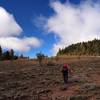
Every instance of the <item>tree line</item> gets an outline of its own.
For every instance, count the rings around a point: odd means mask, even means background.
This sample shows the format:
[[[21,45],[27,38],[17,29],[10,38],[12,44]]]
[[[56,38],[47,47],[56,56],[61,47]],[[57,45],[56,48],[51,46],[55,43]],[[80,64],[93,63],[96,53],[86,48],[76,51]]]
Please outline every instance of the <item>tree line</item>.
[[[5,51],[4,53],[1,46],[0,47],[0,60],[8,60],[19,59],[17,58],[19,57],[14,54],[14,50],[13,49]]]
[[[100,40],[96,39],[94,39],[94,40],[86,42],[81,42],[76,44],[68,45],[70,46],[63,48],[65,49],[59,49],[58,53],[56,54],[59,55],[77,55],[82,56],[80,55],[93,56],[100,56]]]

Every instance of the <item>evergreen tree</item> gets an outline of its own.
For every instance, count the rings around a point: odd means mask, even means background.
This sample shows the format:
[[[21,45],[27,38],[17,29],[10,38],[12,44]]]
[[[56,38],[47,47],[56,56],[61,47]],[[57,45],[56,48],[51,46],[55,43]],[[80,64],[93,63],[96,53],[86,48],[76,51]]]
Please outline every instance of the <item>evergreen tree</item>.
[[[20,58],[22,58],[23,60],[24,57],[22,53],[20,56]]]
[[[14,59],[14,50],[12,48],[9,52],[10,59]]]
[[[94,56],[100,56],[100,40],[95,39],[92,41],[85,42],[74,44],[73,44],[63,49],[59,49],[59,50],[57,54],[58,55],[79,55],[77,56],[81,55]]]
[[[4,60],[10,60],[10,56],[9,51],[5,51],[7,52],[4,52],[3,57]]]
[[[2,49],[0,45],[0,61],[2,58]]]

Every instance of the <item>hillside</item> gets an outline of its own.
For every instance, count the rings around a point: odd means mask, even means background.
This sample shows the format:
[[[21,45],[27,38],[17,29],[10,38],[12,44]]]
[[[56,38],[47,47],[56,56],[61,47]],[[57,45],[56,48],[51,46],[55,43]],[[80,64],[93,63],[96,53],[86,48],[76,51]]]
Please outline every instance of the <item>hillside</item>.
[[[80,55],[93,56],[100,56],[100,40],[94,39],[96,40],[85,42],[79,43],[70,45],[70,46],[63,48],[65,49],[60,49],[57,54],[58,55]]]
[[[0,61],[0,100],[100,100],[100,58],[98,57],[90,57],[85,58],[81,57],[80,60],[76,58],[65,58],[61,59],[59,58],[57,62],[53,60],[52,60],[47,64],[42,65],[44,66],[39,66],[38,62],[36,61],[30,60],[26,60],[6,61]],[[68,84],[64,84],[61,71],[62,65],[62,64],[66,62],[70,65],[74,72],[72,72],[74,73],[69,75],[69,80]]]

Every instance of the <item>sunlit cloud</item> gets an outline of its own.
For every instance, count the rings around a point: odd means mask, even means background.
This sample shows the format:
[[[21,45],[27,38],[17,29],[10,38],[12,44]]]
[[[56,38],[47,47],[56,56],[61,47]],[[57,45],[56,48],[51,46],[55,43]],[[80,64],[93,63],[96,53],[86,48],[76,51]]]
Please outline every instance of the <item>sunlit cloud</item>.
[[[22,29],[15,20],[13,15],[7,12],[4,8],[0,7],[0,36],[19,36],[21,34],[22,30]]]
[[[71,44],[84,41],[93,40],[95,38],[96,38],[100,39],[100,5],[98,3],[86,2],[82,2],[81,4],[77,5],[73,5],[69,3],[67,3],[63,4],[58,1],[56,1],[51,3],[51,7],[54,11],[55,13],[53,15],[46,19],[47,21],[47,23],[43,26],[46,27],[46,31],[48,31],[48,33],[53,33],[59,38],[59,42],[58,40],[53,46],[53,50],[52,48],[54,54],[56,54],[58,52],[59,48],[63,48]]]
[[[32,48],[39,47],[41,44],[41,40],[37,38],[32,36],[33,37],[29,37],[19,38],[22,33],[23,29],[21,27],[16,21],[13,15],[8,12],[2,7],[0,7],[0,46],[4,49],[13,49],[20,52],[26,51],[24,52],[31,50]]]
[[[24,51],[29,51],[32,47],[36,48],[34,47],[39,47],[41,45],[40,41],[36,38],[32,37],[20,38],[22,39],[15,37],[1,37],[0,40],[0,44],[3,48],[10,49],[14,49],[14,50],[23,52]]]

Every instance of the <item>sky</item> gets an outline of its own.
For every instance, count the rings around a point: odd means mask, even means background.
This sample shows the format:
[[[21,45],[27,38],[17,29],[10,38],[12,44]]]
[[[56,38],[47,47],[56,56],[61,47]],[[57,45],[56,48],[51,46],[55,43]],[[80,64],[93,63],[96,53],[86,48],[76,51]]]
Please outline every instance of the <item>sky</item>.
[[[0,0],[0,44],[3,49],[3,50],[14,49],[15,53],[18,55],[22,54],[26,56],[33,57],[35,57],[36,53],[40,52],[46,54],[44,55],[51,56],[56,55],[57,51],[58,53],[59,48],[65,48],[65,47],[74,43],[92,40],[96,38],[100,40],[100,1],[98,0]]]

